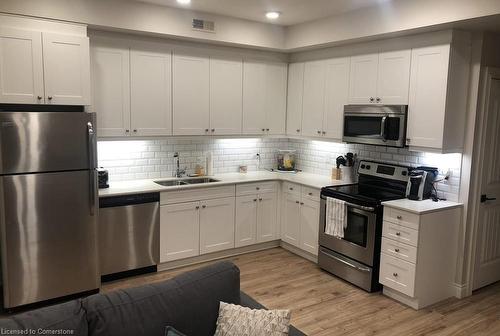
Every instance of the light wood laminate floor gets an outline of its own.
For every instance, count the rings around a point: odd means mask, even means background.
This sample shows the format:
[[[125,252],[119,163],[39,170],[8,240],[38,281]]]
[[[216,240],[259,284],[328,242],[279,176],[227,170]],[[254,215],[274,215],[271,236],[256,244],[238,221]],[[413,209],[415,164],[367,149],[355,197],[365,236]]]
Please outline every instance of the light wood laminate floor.
[[[382,335],[386,336],[437,335],[500,335],[500,282],[475,292],[473,296],[460,300],[453,298],[428,308],[416,311],[378,293],[369,294],[319,269],[316,265],[281,248],[274,248],[269,250],[251,253],[230,258],[241,270],[241,289],[269,308],[292,309],[292,323],[308,335],[328,336],[345,335]],[[187,270],[200,267],[207,263],[174,270],[103,284],[103,292],[119,288],[125,288],[167,279]]]

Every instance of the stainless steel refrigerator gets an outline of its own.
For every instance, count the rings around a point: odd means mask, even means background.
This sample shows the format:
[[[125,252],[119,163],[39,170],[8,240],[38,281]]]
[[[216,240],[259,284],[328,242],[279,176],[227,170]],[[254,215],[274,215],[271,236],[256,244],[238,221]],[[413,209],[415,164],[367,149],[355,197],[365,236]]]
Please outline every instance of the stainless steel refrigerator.
[[[99,287],[96,223],[98,207],[96,163],[95,114],[82,112],[0,112],[0,220],[2,275],[4,307],[8,308],[93,290]]]

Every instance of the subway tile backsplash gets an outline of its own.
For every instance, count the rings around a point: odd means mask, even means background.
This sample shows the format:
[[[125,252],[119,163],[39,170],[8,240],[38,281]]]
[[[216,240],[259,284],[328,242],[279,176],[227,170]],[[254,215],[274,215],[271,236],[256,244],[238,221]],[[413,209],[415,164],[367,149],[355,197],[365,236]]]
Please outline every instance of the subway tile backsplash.
[[[99,166],[109,169],[110,181],[173,177],[175,170],[174,152],[179,152],[181,168],[187,167],[188,174],[193,172],[198,161],[204,160],[208,151],[213,153],[214,173],[237,172],[240,165],[247,165],[249,171],[275,167],[275,155],[279,149],[295,149],[297,153],[297,167],[306,172],[324,175],[330,175],[337,156],[344,155],[348,152],[353,152],[361,159],[367,159],[413,166],[425,165],[438,167],[442,178],[446,173],[450,172],[450,180],[437,183],[438,195],[453,201],[458,201],[461,166],[461,154],[439,154],[412,152],[405,148],[401,149],[379,146],[348,144],[310,140],[279,138],[257,138],[223,139],[191,137],[145,140],[98,141],[98,152]],[[260,153],[260,160],[256,156]]]

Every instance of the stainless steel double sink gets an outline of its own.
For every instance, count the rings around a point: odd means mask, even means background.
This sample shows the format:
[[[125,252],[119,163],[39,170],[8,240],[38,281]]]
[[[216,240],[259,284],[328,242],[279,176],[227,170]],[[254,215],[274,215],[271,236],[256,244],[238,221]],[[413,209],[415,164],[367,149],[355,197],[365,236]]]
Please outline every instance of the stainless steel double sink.
[[[208,183],[219,182],[219,180],[211,178],[206,177],[204,178],[186,178],[171,180],[157,181],[153,181],[156,183],[163,186],[179,186],[195,184],[203,184]]]

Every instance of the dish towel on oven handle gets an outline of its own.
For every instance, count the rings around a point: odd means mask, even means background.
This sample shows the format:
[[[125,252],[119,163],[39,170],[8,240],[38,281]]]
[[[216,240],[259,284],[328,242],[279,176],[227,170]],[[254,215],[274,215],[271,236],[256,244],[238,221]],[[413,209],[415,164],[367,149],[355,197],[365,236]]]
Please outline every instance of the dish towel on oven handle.
[[[344,230],[347,226],[347,209],[346,202],[335,198],[327,197],[326,199],[325,234],[331,235],[340,238],[344,238]]]

